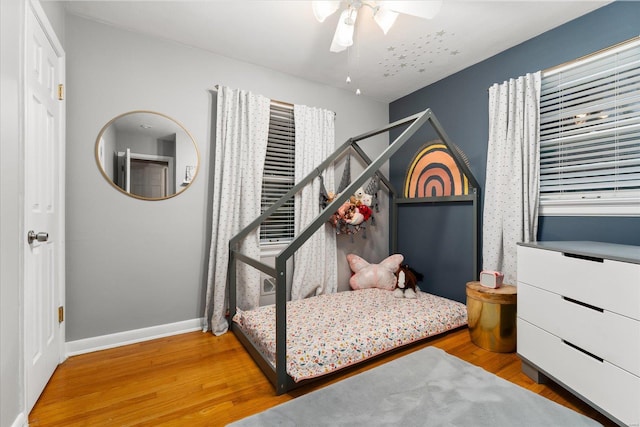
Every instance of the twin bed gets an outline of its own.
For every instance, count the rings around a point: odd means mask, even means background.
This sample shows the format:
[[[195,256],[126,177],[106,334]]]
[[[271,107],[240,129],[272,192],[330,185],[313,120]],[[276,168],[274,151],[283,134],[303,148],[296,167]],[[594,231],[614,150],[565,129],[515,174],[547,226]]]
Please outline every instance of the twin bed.
[[[390,290],[371,288],[323,295],[287,303],[287,373],[295,382],[315,378],[352,365],[399,347],[466,325],[467,321],[466,307],[458,302],[419,291],[416,299],[396,298]],[[233,321],[245,332],[274,370],[276,365],[275,306],[270,305],[249,311],[237,311]]]
[[[473,205],[474,249],[473,271],[468,280],[476,279],[477,271],[477,230],[479,186],[457,149],[449,150],[457,165],[468,178],[472,193],[462,196],[449,196],[403,199],[396,198],[393,186],[378,170],[420,127],[429,122],[446,147],[453,147],[432,112],[427,110],[391,124],[384,128],[349,139],[311,173],[229,242],[230,252],[228,275],[230,316],[232,320],[230,327],[275,387],[278,395],[304,383],[392,350],[467,325],[467,307],[460,302],[419,291],[416,299],[395,298],[392,291],[375,288],[347,291],[287,302],[286,291],[287,275],[286,262],[315,231],[322,226],[344,201],[375,174],[393,197],[393,204],[390,212],[392,252],[397,248],[397,226],[394,222],[398,207],[403,203],[465,202]],[[240,241],[260,224],[343,153],[351,148],[369,166],[334,200],[276,257],[275,268],[242,254],[238,249]],[[236,266],[238,262],[244,262],[276,279],[276,304],[247,311],[238,310],[236,306]],[[374,162],[368,158],[357,142],[396,128],[409,125]],[[463,283],[454,285],[465,287]]]

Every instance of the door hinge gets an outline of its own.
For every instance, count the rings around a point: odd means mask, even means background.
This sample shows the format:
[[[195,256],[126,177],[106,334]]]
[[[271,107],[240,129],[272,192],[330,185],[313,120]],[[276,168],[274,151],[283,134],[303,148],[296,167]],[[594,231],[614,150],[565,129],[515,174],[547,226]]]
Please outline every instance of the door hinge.
[[[62,323],[64,320],[64,307],[62,306],[61,305],[58,309],[58,319],[59,323]]]
[[[58,100],[64,100],[64,86],[63,84],[59,84],[58,87]]]

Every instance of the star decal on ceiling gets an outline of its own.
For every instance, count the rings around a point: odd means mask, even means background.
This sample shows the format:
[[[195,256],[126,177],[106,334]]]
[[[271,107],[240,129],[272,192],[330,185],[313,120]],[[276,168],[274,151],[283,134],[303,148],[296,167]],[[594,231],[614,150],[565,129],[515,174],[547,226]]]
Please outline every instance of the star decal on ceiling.
[[[386,78],[404,75],[406,76],[408,72],[415,73],[426,73],[430,64],[437,66],[444,61],[449,61],[444,57],[455,56],[461,54],[460,50],[456,48],[455,44],[456,40],[455,33],[450,33],[443,29],[421,35],[411,42],[404,43],[397,45],[390,45],[385,48],[386,52],[383,56],[385,58],[377,64],[382,66],[381,75]]]

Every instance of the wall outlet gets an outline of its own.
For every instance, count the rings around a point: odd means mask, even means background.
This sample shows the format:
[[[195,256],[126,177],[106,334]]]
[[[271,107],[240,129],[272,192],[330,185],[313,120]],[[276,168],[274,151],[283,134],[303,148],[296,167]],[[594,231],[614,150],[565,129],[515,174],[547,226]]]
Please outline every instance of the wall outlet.
[[[262,296],[275,294],[276,286],[276,282],[274,278],[268,276],[262,275],[261,278],[261,294]]]

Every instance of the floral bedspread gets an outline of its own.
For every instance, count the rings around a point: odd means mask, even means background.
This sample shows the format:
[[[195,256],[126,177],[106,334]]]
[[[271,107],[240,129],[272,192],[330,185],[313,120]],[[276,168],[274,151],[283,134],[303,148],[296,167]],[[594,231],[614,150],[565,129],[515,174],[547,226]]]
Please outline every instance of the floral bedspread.
[[[459,327],[467,323],[467,312],[465,304],[419,291],[417,299],[394,298],[391,291],[373,288],[318,296],[287,303],[287,372],[296,382],[326,374],[403,345]],[[270,305],[249,311],[238,311],[234,319],[275,367],[275,305]]]

